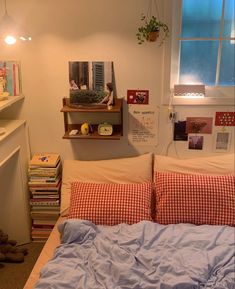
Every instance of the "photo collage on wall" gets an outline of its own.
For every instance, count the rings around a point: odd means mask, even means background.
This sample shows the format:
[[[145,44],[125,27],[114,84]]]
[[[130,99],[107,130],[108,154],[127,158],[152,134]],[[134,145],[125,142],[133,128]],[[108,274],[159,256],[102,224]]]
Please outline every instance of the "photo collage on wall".
[[[203,149],[204,136],[200,135],[201,134],[212,134],[212,128],[213,118],[209,117],[188,117],[186,120],[186,132],[189,136],[188,143],[188,149],[201,150]],[[192,135],[192,134],[196,134],[197,135]]]
[[[179,121],[174,123],[174,141],[188,141],[188,149],[193,150],[203,150],[203,146],[205,145],[204,134],[212,134],[213,122],[213,117],[187,117],[185,121]],[[216,112],[215,118],[215,122],[214,124],[217,129],[213,134],[214,140],[213,139],[214,147],[214,152],[224,152],[230,150],[231,137],[232,131],[228,128],[235,125],[235,112]]]

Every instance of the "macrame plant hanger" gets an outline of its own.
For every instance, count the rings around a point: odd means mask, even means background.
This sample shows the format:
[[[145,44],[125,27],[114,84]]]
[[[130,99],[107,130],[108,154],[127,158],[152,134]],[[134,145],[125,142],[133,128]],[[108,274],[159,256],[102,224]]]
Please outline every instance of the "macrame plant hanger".
[[[149,0],[148,9],[146,14],[146,18],[148,19],[152,18],[150,17],[153,16],[153,8],[155,8],[156,16],[157,19],[160,20],[159,15],[159,11],[157,3],[157,0]]]
[[[146,18],[147,19],[151,21],[151,18],[154,17],[158,20],[159,20],[159,12],[156,0],[149,0],[148,11],[147,9]],[[156,30],[149,33],[148,41],[149,40],[151,42],[155,42],[159,36],[160,31],[158,30]],[[155,15],[154,13],[154,8],[156,13]]]

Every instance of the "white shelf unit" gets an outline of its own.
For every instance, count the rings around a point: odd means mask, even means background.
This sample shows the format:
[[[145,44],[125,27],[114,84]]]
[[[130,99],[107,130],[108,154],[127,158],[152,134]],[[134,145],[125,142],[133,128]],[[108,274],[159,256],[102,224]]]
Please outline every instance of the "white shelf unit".
[[[0,112],[4,109],[8,107],[22,99],[24,99],[24,96],[22,95],[18,96],[9,96],[5,98],[7,99],[0,100]]]
[[[8,234],[10,239],[15,239],[19,245],[31,242],[30,241],[30,222],[28,198],[27,177],[27,169],[29,158],[29,148],[27,135],[26,122],[25,120],[10,119],[0,119],[0,127],[4,128],[5,132],[0,135],[0,227],[4,232]],[[8,97],[8,100],[0,100],[0,112],[11,105],[24,98],[23,96],[15,97]]]
[[[20,120],[4,119],[0,119],[0,127],[3,127],[5,129],[5,133],[0,135],[0,142],[5,139],[16,130],[22,125],[26,123],[26,121],[24,120]],[[1,142],[0,144],[1,146]]]

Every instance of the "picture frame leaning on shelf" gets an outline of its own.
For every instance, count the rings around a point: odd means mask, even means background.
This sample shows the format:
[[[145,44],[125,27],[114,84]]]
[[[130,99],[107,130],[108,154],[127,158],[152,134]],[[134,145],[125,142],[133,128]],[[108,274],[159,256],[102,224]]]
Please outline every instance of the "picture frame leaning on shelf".
[[[21,69],[20,62],[18,61],[4,61],[0,60],[0,100],[4,100],[8,98],[8,96],[19,96],[22,94],[21,79]]]

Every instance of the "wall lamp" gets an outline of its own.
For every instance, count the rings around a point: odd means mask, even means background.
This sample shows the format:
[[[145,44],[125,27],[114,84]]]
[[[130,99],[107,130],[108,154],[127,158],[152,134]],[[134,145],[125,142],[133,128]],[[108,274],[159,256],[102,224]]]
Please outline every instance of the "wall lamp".
[[[197,84],[176,84],[178,85],[174,85],[174,97],[185,98],[204,98],[205,96],[205,85]]]
[[[8,13],[7,8],[6,0],[4,0],[4,16],[1,18],[0,23],[0,39],[3,39],[6,44],[11,45],[15,44],[18,40],[25,41],[30,41],[31,39],[31,37],[25,33],[19,25],[10,17]]]

